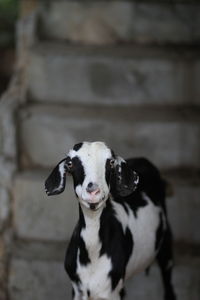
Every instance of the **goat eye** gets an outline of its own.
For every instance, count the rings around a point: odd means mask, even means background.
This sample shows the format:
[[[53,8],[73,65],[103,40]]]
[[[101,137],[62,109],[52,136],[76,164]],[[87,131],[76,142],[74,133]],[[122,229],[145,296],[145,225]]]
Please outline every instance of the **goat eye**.
[[[116,160],[112,159],[111,158],[110,163],[111,168],[113,168],[115,163],[115,161]]]
[[[73,166],[73,165],[72,161],[68,161],[70,162],[67,162],[67,166],[70,170]]]

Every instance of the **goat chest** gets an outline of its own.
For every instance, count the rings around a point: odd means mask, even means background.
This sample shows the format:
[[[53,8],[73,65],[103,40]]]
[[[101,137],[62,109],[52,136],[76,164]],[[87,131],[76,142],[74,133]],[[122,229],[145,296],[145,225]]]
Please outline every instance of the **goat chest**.
[[[129,201],[121,203],[112,199],[106,203],[105,207],[101,211],[84,213],[84,219],[75,231],[68,249],[66,257],[66,265],[73,265],[74,269],[66,267],[68,273],[75,285],[75,288],[79,288],[84,294],[88,291],[95,294],[94,297],[98,298],[98,294],[102,296],[102,291],[104,291],[105,297],[113,291],[119,291],[122,287],[122,283],[125,279],[149,266],[155,257],[157,249],[161,241],[165,225],[165,219],[161,208],[153,203],[145,193],[140,193],[141,198],[138,205],[132,200],[134,205],[130,205]],[[73,256],[71,252],[74,252]]]

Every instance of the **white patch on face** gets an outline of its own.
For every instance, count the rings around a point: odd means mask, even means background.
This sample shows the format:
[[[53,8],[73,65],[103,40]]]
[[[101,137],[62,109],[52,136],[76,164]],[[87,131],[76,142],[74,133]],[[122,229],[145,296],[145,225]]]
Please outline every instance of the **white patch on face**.
[[[127,214],[124,208],[121,204],[111,201],[116,213],[116,218],[121,222],[124,232],[128,226],[132,234],[134,246],[133,247],[133,251],[128,263],[126,273],[126,278],[140,271],[145,269],[154,259],[156,254],[155,252],[156,232],[159,225],[160,219],[159,215],[161,211],[160,207],[155,206],[148,196],[144,193],[142,193],[142,197],[147,201],[147,205],[138,209],[136,218],[128,204],[127,207],[129,214]]]
[[[93,142],[95,143],[84,142],[81,148],[77,151],[71,150],[68,155],[72,158],[78,156],[83,166],[85,174],[85,178],[83,184],[76,186],[75,191],[80,201],[84,206],[89,207],[89,204],[93,203],[98,204],[97,208],[101,206],[107,199],[109,194],[109,188],[106,182],[105,174],[106,174],[106,160],[112,157],[110,149],[102,142]],[[87,187],[90,182],[97,184],[100,192],[95,195],[86,191]]]

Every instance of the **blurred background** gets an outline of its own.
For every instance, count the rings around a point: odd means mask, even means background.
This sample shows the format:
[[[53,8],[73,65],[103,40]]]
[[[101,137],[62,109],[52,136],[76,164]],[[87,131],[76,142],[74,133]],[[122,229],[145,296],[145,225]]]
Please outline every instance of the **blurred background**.
[[[70,179],[68,179],[66,190],[61,196],[47,198],[44,189],[44,182],[49,172],[65,155],[74,144],[85,140],[90,141],[103,140],[117,153],[125,158],[133,156],[145,156],[158,166],[163,176],[169,183],[167,203],[170,222],[174,236],[175,269],[173,280],[178,297],[182,300],[200,300],[200,294],[200,104],[200,5],[199,1],[161,0],[132,1],[124,0],[75,0],[0,0],[0,199],[0,300],[58,300],[71,299],[71,287],[63,266],[65,250],[78,216],[77,202],[72,191]],[[148,300],[162,299],[162,285],[157,267],[153,266],[148,277],[141,273],[128,283],[128,299]]]
[[[17,19],[18,9],[18,4],[16,0],[0,0],[0,96],[5,89],[6,89],[10,78],[13,71],[13,67],[15,59],[15,24]]]

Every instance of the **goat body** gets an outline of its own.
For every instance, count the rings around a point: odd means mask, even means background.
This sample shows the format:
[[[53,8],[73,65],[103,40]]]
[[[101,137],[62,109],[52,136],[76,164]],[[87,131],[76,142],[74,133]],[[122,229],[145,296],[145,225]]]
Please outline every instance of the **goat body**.
[[[176,300],[171,281],[172,264],[171,233],[167,219],[165,203],[165,184],[156,168],[147,160],[143,158],[124,160],[118,156],[103,143],[98,142],[92,143],[83,143],[75,145],[66,158],[59,163],[46,181],[46,190],[49,195],[57,194],[63,191],[65,186],[66,173],[73,175],[75,192],[79,200],[79,219],[67,250],[65,261],[65,268],[72,282],[73,292],[73,300],[121,300],[124,295],[124,281],[138,272],[146,269],[156,258],[160,267],[165,291],[165,300]]]

